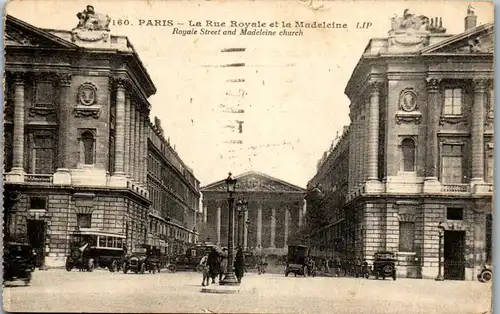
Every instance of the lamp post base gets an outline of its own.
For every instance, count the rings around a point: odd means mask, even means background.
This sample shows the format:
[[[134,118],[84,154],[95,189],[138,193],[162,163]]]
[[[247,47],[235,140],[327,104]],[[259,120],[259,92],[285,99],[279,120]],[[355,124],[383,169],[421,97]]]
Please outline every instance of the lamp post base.
[[[222,281],[219,282],[220,285],[230,285],[235,286],[240,285],[240,284],[235,276],[233,272],[226,272]]]
[[[443,275],[439,274],[435,279],[435,281],[444,281],[444,279]]]

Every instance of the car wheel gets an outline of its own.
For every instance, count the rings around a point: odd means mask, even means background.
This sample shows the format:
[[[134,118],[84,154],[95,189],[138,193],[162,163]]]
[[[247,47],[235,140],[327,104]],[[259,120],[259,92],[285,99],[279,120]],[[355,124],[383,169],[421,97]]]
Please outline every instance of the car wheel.
[[[491,270],[483,270],[481,273],[481,278],[482,282],[484,282],[486,283],[491,281],[492,279],[492,274]]]
[[[88,267],[87,265],[88,269],[86,269],[90,272],[92,272],[95,268],[95,266],[94,259],[90,258],[88,261]]]
[[[65,268],[68,272],[72,270],[73,266],[71,263],[72,262],[66,261],[66,263]]]
[[[172,264],[171,264],[167,267],[168,271],[169,271],[173,273],[176,272],[176,266]]]

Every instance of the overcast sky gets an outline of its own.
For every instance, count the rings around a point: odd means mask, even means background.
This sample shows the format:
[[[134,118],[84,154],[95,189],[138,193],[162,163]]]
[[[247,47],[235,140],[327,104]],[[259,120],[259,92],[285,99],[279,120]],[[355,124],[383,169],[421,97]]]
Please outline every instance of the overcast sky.
[[[157,93],[149,99],[152,106],[151,118],[158,116],[165,132],[185,163],[192,168],[203,186],[225,178],[228,171],[238,174],[250,170],[256,170],[303,187],[315,173],[317,161],[344,125],[349,125],[348,108],[350,102],[344,94],[344,88],[369,39],[375,37],[386,37],[390,26],[390,18],[396,14],[400,17],[406,8],[417,15],[442,18],[444,27],[452,34],[463,32],[468,2],[458,1],[405,1],[359,1],[313,2],[313,7],[323,6],[315,11],[303,2],[267,1],[101,1],[34,1],[24,0],[8,3],[6,12],[38,27],[70,30],[78,24],[76,13],[84,10],[87,4],[93,4],[97,13],[109,14],[114,21],[128,19],[132,25],[126,26],[111,25],[112,34],[128,36],[138,53],[157,88]],[[188,30],[187,21],[292,21],[298,20],[309,21],[347,23],[348,29],[303,29],[303,36],[288,37],[278,36],[187,36],[173,35],[170,27],[138,27],[138,19],[170,19],[184,24],[183,28]],[[493,6],[485,2],[472,3],[480,24],[493,21]],[[234,120],[244,121],[242,134],[231,132],[223,126]],[[239,115],[223,113],[221,108],[238,102],[245,113]],[[245,68],[221,68],[215,66],[235,62],[245,62]],[[220,53],[221,48],[245,47],[244,53]],[[355,29],[356,22],[370,22],[373,26],[363,30]],[[245,91],[245,97],[227,96],[227,92],[236,94],[240,87]],[[245,78],[245,83],[225,83],[230,78]],[[229,139],[240,139],[244,144],[224,144]]]

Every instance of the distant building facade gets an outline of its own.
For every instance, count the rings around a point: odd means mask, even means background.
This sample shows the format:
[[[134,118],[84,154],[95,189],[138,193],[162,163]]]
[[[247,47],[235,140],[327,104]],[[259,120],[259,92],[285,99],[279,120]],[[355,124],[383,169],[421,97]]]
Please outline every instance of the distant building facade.
[[[174,255],[184,252],[187,247],[198,240],[196,228],[200,199],[200,182],[194,175],[192,169],[186,166],[168,140],[164,138],[164,133],[159,119],[155,118],[155,123],[149,123],[148,140],[148,184],[149,196],[152,203],[151,210],[149,214],[149,230],[147,243],[162,250],[165,254]]]
[[[406,14],[401,18],[394,18],[389,38],[374,38],[369,42],[348,83],[345,92],[351,101],[350,107],[348,189],[344,208],[335,208],[330,210],[351,213],[351,223],[355,230],[343,232],[344,239],[353,238],[349,245],[350,256],[365,258],[370,261],[376,251],[386,250],[398,253],[398,273],[404,277],[431,278],[438,274],[439,253],[441,249],[445,279],[474,280],[479,265],[491,259],[492,196],[493,186],[493,23],[476,26],[477,18],[470,9],[465,19],[465,32],[457,35],[448,35],[440,20]],[[341,148],[337,148],[324,159],[317,175],[310,183],[321,182],[322,173],[331,171],[331,159],[343,162],[339,157]],[[325,238],[316,229],[311,238],[318,248]],[[439,247],[438,224],[444,226],[443,245]],[[332,193],[326,190],[322,199]],[[308,212],[318,209],[308,207]]]
[[[251,171],[234,177],[237,181],[236,192],[234,196],[236,203],[239,199],[248,201],[247,212],[242,213],[240,223],[241,229],[241,245],[245,250],[274,255],[286,255],[288,240],[301,226],[303,221],[305,189],[258,172]],[[202,200],[203,208],[203,222],[199,240],[212,242],[227,247],[228,233],[228,195],[225,181],[221,180],[201,188],[203,196]],[[237,240],[238,230],[237,215],[235,210],[235,247]]]
[[[63,266],[69,253],[72,234],[81,230],[101,231],[126,237],[126,248],[129,252],[139,245],[161,246],[150,239],[156,233],[149,221],[159,213],[162,218],[174,217],[169,224],[173,226],[176,241],[192,241],[192,212],[196,210],[196,202],[184,204],[185,215],[172,214],[173,209],[160,209],[157,200],[147,191],[151,181],[148,175],[148,153],[160,147],[157,140],[148,141],[148,135],[155,132],[149,120],[150,106],[147,98],[155,93],[156,89],[141,61],[126,37],[111,35],[101,15],[96,15],[92,18],[99,20],[92,31],[81,25],[71,31],[41,29],[10,16],[6,20],[6,79],[4,117],[5,146],[4,173],[4,214],[6,239],[29,241],[37,251],[38,265]],[[177,171],[173,176],[182,181],[182,189],[188,186],[196,191],[197,184],[191,171]],[[181,195],[181,203],[194,195]]]

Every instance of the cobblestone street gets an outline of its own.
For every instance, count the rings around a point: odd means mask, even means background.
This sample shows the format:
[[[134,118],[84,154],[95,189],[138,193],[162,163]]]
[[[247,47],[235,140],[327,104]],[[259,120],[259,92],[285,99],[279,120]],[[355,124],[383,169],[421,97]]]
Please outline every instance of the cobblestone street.
[[[272,274],[258,275],[254,273],[246,273],[239,294],[213,294],[201,293],[201,276],[194,272],[185,272],[135,275],[131,274],[115,273],[99,270],[89,273],[55,269],[47,271],[36,271],[31,286],[25,287],[20,282],[4,289],[4,311],[13,311],[36,312],[40,311],[65,312],[194,312],[202,313],[237,312],[255,313],[262,312],[286,313],[483,313],[490,309],[491,285],[476,282],[456,281],[437,282],[430,280],[399,279],[395,281],[370,279],[311,277],[286,277],[280,274]]]

